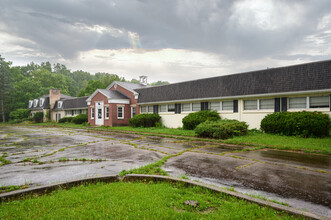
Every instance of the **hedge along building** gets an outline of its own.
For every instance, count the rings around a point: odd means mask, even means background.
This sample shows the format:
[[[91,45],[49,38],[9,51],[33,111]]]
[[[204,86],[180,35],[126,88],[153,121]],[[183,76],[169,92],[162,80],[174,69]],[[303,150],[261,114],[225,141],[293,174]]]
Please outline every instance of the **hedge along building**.
[[[330,109],[331,95],[331,60],[323,61],[284,67],[268,69],[236,74],[203,79],[152,87],[130,83],[114,82],[104,90],[98,89],[87,99],[89,107],[89,122],[93,125],[106,125],[110,126],[127,125],[129,120],[134,114],[143,113],[157,113],[161,116],[163,124],[167,127],[176,128],[182,126],[182,119],[191,112],[210,109],[218,112],[222,118],[233,119],[247,122],[250,128],[259,128],[261,120],[268,114],[281,111],[319,111],[331,115]]]

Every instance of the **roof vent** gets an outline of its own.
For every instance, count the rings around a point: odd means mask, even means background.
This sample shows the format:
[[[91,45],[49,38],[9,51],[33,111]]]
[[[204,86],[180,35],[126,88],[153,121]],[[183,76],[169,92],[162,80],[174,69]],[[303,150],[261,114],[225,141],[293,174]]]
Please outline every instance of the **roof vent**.
[[[139,76],[140,80],[140,84],[143,85],[145,85],[146,87],[147,83],[147,76]]]

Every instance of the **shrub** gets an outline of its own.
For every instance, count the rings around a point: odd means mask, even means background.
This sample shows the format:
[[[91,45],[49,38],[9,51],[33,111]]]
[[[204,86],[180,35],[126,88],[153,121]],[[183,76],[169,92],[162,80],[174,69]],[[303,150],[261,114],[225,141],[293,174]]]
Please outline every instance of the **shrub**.
[[[36,123],[39,123],[43,122],[43,118],[44,116],[43,112],[36,112],[33,117],[33,118]]]
[[[329,116],[325,114],[318,112],[311,112],[304,111],[300,112],[279,112],[267,115],[261,122],[261,128],[264,132],[269,133],[285,135],[296,135],[304,137],[314,136],[315,137],[321,137],[328,136],[331,125],[331,120]]]
[[[73,117],[64,117],[58,120],[60,121],[57,122],[61,123],[65,123],[68,122],[70,123],[72,121]]]
[[[71,122],[75,123],[76,124],[82,124],[88,122],[88,115],[86,114],[80,114],[72,118]]]
[[[204,137],[220,139],[227,139],[236,136],[246,135],[248,132],[248,126],[246,122],[242,122],[235,120],[221,120],[217,121],[206,121],[200,124],[195,128],[195,132],[198,137]]]
[[[190,130],[194,130],[199,124],[204,122],[208,120],[211,121],[216,121],[222,119],[216,111],[204,110],[205,111],[200,111],[188,114],[187,116],[182,119],[183,127],[185,129]]]
[[[14,120],[18,120],[22,121],[29,118],[30,114],[31,111],[28,109],[17,109],[14,111],[10,112],[9,116],[10,118],[10,119]]]
[[[156,125],[156,123],[160,122],[161,117],[157,114],[140,114],[136,115],[132,118],[129,121],[130,126],[135,127],[155,127]]]

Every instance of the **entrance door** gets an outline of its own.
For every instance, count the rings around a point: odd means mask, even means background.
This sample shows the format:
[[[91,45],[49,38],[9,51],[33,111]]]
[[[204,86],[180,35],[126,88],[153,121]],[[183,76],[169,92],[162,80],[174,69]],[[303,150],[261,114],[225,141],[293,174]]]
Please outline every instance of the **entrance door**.
[[[104,103],[102,102],[96,102],[95,105],[95,124],[98,125],[104,125]]]

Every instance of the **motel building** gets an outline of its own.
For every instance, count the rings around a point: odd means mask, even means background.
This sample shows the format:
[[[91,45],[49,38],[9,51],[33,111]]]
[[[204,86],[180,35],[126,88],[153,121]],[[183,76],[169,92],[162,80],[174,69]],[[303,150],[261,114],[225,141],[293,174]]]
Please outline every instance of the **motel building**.
[[[86,105],[89,123],[96,126],[115,126],[128,125],[130,118],[139,113],[158,113],[161,117],[163,125],[170,128],[182,127],[182,119],[192,112],[210,109],[218,112],[222,118],[246,121],[250,128],[260,128],[260,121],[269,113],[284,111],[318,111],[331,115],[331,60],[322,61],[276,68],[270,68],[261,70],[202,79],[151,87],[147,86],[145,77],[141,78],[141,84],[137,84],[115,81],[105,89],[98,89],[86,99]]]

